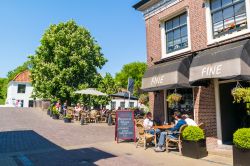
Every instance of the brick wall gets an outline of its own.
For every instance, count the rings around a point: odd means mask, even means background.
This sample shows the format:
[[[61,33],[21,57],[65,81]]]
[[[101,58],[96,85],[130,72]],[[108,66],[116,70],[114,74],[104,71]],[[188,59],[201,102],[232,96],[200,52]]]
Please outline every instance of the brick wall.
[[[195,120],[198,124],[200,123],[204,123],[205,125],[206,135],[209,137],[217,137],[216,117],[215,99],[214,84],[212,80],[209,86],[207,87],[200,87],[194,88],[194,110]]]
[[[155,93],[151,92],[149,94],[149,102],[150,110],[153,114],[153,118],[161,121],[162,123],[164,120],[164,91],[160,91]]]

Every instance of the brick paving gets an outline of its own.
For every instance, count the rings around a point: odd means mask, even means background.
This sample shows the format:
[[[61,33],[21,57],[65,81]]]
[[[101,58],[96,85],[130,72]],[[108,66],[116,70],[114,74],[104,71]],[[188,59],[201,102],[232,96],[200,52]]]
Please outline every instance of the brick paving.
[[[121,143],[117,144],[114,140],[114,126],[109,126],[103,123],[86,125],[82,126],[77,122],[66,124],[61,120],[54,120],[40,110],[32,109],[0,108],[0,166],[45,166],[54,166],[89,165],[167,165],[172,166],[191,165],[195,166],[201,165],[205,166],[216,165],[232,165],[231,159],[223,157],[213,156],[211,155],[201,160],[195,160],[181,156],[177,153],[156,153],[151,149],[135,148],[134,143]]]

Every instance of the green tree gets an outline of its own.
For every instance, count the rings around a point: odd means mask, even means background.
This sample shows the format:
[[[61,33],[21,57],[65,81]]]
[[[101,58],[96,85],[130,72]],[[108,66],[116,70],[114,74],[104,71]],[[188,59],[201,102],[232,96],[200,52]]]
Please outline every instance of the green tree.
[[[137,97],[138,96],[141,85],[142,78],[147,68],[147,67],[146,63],[142,62],[134,62],[132,63],[131,63],[124,65],[121,71],[116,74],[115,79],[116,82],[120,88],[122,88],[126,89],[127,87],[128,82],[128,78],[133,78],[135,82],[134,87],[134,93]]]
[[[98,90],[105,93],[109,95],[112,94],[116,93],[118,90],[118,88],[116,84],[114,79],[110,73],[106,73],[106,74],[101,80],[98,85]],[[97,98],[97,103],[101,105],[106,105],[111,101],[111,97],[109,96],[101,96]]]
[[[101,48],[90,34],[90,32],[83,27],[77,25],[74,20],[68,21],[68,22],[51,25],[45,32],[41,40],[41,45],[37,49],[35,55],[31,56],[30,57],[32,67],[31,72],[32,83],[34,88],[33,92],[35,97],[51,99],[55,98],[63,100],[69,100],[75,96],[74,91],[83,87],[92,87],[96,86],[96,79],[98,76],[97,68],[101,69],[107,60],[106,60],[101,52]]]
[[[0,78],[0,103],[1,105],[5,104],[6,97],[7,95],[7,91],[8,79],[6,78]]]

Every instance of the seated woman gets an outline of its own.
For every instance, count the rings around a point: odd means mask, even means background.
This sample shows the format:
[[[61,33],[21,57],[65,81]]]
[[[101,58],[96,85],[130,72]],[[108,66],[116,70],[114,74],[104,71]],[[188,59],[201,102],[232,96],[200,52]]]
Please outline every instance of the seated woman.
[[[82,112],[82,108],[80,104],[81,103],[77,103],[77,104],[74,110],[74,119],[79,118],[80,114],[81,110]]]

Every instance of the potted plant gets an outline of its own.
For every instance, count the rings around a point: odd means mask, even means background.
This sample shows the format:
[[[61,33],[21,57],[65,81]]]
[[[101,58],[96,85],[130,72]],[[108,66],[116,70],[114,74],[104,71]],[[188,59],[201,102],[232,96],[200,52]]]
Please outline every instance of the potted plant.
[[[183,130],[182,135],[182,147],[181,151],[183,156],[189,157],[197,159],[204,157],[206,157],[208,154],[206,146],[206,141],[204,133],[204,131],[200,128],[196,126],[188,126]]]
[[[59,115],[60,115],[59,111],[54,107],[53,106],[52,113],[52,118],[55,119],[59,119]]]
[[[236,131],[233,136],[233,144],[234,142],[233,151],[233,165],[236,166],[249,166],[250,162],[250,128],[241,128]]]
[[[177,93],[174,93],[167,96],[167,101],[170,107],[174,105],[176,103],[180,102],[181,98],[182,100],[182,95]]]
[[[72,118],[71,115],[66,115],[64,118],[64,122],[67,123],[71,123]]]

